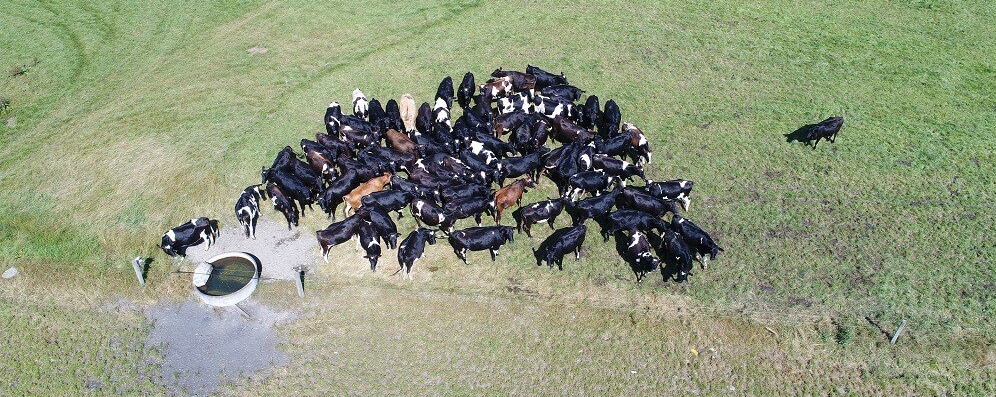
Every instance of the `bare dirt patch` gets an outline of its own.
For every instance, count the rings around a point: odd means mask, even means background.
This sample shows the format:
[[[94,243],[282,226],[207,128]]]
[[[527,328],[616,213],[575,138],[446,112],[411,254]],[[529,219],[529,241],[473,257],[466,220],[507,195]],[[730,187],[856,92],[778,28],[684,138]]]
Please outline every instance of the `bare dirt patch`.
[[[221,253],[234,251],[247,252],[259,258],[262,266],[261,276],[265,279],[273,279],[292,280],[297,274],[294,268],[298,266],[313,266],[319,255],[317,240],[313,232],[305,228],[297,228],[288,232],[285,223],[279,223],[262,216],[258,222],[255,240],[245,237],[239,225],[223,227],[214,245],[205,251],[202,244],[187,250],[187,260],[194,265]]]

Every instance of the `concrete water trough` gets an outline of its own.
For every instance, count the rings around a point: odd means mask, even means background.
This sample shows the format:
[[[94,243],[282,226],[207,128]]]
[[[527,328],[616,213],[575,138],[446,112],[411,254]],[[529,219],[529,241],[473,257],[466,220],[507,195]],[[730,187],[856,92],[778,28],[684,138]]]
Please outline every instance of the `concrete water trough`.
[[[251,254],[244,252],[228,252],[217,255],[198,265],[193,274],[194,293],[206,304],[218,307],[233,306],[248,298],[254,291],[258,285],[261,272],[261,265],[258,258]]]

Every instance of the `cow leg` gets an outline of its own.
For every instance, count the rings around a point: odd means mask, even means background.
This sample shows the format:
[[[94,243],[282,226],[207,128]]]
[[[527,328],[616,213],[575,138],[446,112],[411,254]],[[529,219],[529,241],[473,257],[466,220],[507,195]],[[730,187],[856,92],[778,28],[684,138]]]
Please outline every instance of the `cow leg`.
[[[531,237],[531,225],[527,220],[524,224],[525,233],[526,233],[528,237]]]
[[[489,253],[490,253],[493,264],[496,260],[497,254],[497,251],[494,249],[489,249]]]
[[[476,215],[475,213],[475,218],[474,218],[478,227],[481,227],[482,225],[481,213],[477,213]]]
[[[708,259],[706,255],[702,255],[701,254],[700,259],[702,265],[702,269],[707,269],[708,267],[708,263],[707,265]]]
[[[580,259],[580,246],[574,250],[576,258],[576,261]]]
[[[322,247],[323,249],[323,256],[326,263],[330,263],[328,259],[328,257],[330,250],[331,246],[327,246],[329,247]]]
[[[551,230],[555,230],[554,223],[556,217],[551,217],[547,222]]]

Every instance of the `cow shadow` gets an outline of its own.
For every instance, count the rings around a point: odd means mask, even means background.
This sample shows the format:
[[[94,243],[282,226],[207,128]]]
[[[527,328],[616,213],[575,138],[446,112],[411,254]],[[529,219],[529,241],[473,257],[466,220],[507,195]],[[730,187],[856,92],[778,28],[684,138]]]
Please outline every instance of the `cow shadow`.
[[[154,259],[150,257],[146,258],[144,258],[144,259],[140,265],[143,280],[147,280],[149,272],[151,265],[154,261]]]
[[[786,138],[787,143],[797,142],[801,142],[808,146],[809,146],[812,140],[810,137],[810,133],[817,124],[807,124],[800,127],[791,133],[782,135]]]

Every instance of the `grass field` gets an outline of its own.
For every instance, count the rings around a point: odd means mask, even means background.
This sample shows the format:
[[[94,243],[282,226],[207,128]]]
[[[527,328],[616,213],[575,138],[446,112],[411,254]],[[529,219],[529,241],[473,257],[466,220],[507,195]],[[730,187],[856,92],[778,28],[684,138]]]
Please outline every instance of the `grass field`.
[[[458,262],[446,245],[435,246],[411,283],[377,273],[317,264],[318,288],[302,305],[276,291],[260,290],[260,299],[314,314],[286,327],[293,363],[256,386],[275,395],[291,390],[358,393],[397,390],[409,379],[421,390],[453,394],[650,394],[662,388],[720,394],[730,385],[738,392],[868,392],[993,394],[996,357],[996,245],[991,237],[996,218],[996,54],[995,5],[969,1],[841,1],[817,6],[784,1],[536,3],[434,2],[371,4],[251,1],[142,3],[13,0],[0,4],[0,94],[10,100],[0,124],[0,265],[20,267],[22,276],[0,284],[0,310],[6,319],[0,373],[14,373],[12,391],[55,395],[85,387],[88,375],[124,393],[157,390],[150,381],[140,308],[186,295],[169,262],[154,246],[163,230],[199,214],[236,226],[231,205],[280,149],[322,130],[320,119],[329,100],[347,101],[354,87],[385,101],[411,91],[419,102],[429,99],[440,79],[473,71],[480,79],[494,68],[523,69],[527,63],[565,73],[573,84],[620,105],[624,118],[650,134],[656,155],[647,173],[658,180],[680,177],[697,181],[689,218],[709,230],[727,252],[683,286],[651,279],[640,286],[610,245],[589,237],[584,258],[559,272],[536,267],[530,251],[549,231],[523,236],[491,266],[485,254],[472,254],[470,267]],[[800,126],[833,115],[848,118],[837,142],[813,150],[783,137]],[[155,258],[148,287],[135,288],[128,260],[138,254]],[[901,343],[892,347],[872,322],[891,333],[904,318],[910,322]],[[688,354],[718,345],[722,361]],[[326,220],[307,216],[301,229],[324,228]],[[534,202],[550,193],[548,182],[523,200]],[[352,353],[327,366],[336,345]],[[111,354],[121,361],[108,367],[93,358]],[[8,70],[39,61],[17,77]],[[393,251],[383,259],[386,270],[394,267]],[[253,45],[267,47],[265,54],[248,54]]]

